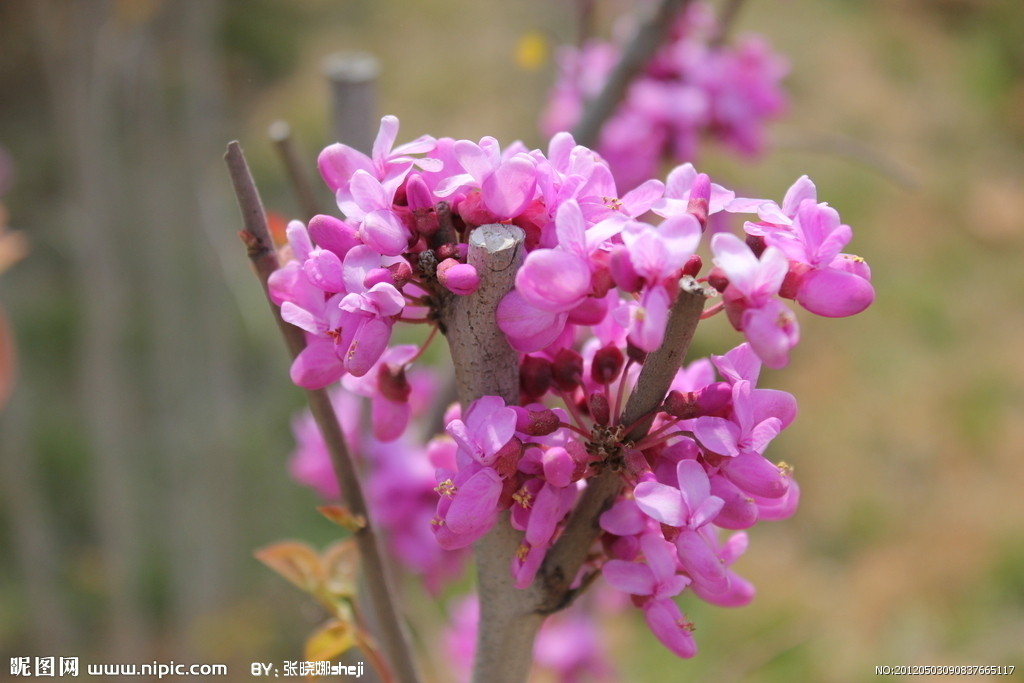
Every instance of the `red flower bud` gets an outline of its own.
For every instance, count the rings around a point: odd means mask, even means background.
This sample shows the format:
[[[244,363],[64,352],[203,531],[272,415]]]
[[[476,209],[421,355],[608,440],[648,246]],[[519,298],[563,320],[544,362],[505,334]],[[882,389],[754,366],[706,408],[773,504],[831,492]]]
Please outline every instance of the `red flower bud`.
[[[608,425],[610,421],[610,407],[607,399],[602,392],[594,392],[589,395],[588,402],[588,408],[591,416],[595,423],[604,426]]]
[[[666,397],[662,406],[662,411],[670,415],[679,419],[691,419],[697,416],[697,412],[696,397],[694,392],[680,392],[673,389]]]
[[[779,292],[779,297],[790,299],[796,299],[797,293],[805,275],[811,270],[811,266],[808,264],[790,261],[790,266],[784,279]]]
[[[707,278],[708,284],[719,292],[724,292],[730,283],[725,272],[720,267],[714,267],[709,273]]]
[[[580,354],[568,348],[564,348],[557,353],[552,366],[552,380],[555,386],[561,391],[570,392],[581,384],[583,369],[583,360]]]
[[[549,409],[537,411],[529,411],[529,423],[524,432],[532,436],[545,436],[550,434],[557,430],[560,426],[560,421],[556,413]]]
[[[531,400],[538,400],[548,391],[552,382],[552,364],[544,357],[526,355],[520,365],[519,375],[521,392]]]
[[[636,346],[627,339],[627,355],[629,359],[638,364],[642,365],[646,360],[648,352]]]
[[[404,365],[394,366],[383,362],[379,367],[378,374],[378,389],[384,397],[392,401],[402,403],[407,402],[411,391],[411,387],[406,377]]]
[[[407,261],[403,260],[386,267],[391,273],[394,286],[400,290],[412,279],[412,269]]]
[[[702,268],[703,264],[701,257],[696,254],[690,256],[684,265],[682,271],[682,276],[687,276],[696,277]]]
[[[607,345],[596,352],[592,361],[591,372],[592,379],[599,384],[609,384],[615,381],[618,377],[623,367],[625,359],[623,353],[618,347],[611,345]]]
[[[747,235],[745,241],[747,245],[759,260],[767,246],[766,240],[763,236],[755,235]]]

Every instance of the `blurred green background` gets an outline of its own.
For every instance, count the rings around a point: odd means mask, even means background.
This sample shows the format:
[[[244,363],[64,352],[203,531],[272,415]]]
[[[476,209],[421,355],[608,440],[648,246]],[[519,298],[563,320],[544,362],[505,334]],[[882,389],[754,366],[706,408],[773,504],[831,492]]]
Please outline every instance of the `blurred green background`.
[[[313,510],[316,499],[285,476],[291,417],[303,398],[288,382],[286,356],[234,233],[240,226],[221,158],[227,140],[242,140],[268,208],[290,217],[298,214],[265,130],[275,118],[291,122],[311,168],[317,149],[330,141],[323,57],[337,50],[367,50],[381,60],[380,111],[402,119],[401,141],[424,133],[473,139],[486,135],[542,146],[535,124],[554,70],[550,57],[532,64],[516,50],[573,39],[575,3],[330,0],[4,0],[0,9],[0,139],[16,164],[15,185],[2,201],[32,251],[0,279],[0,299],[13,327],[19,354],[19,384],[0,418],[0,668],[10,656],[81,656],[84,662],[225,662],[244,681],[251,661],[299,660],[303,639],[322,617],[313,604],[251,558],[253,548],[288,536],[326,544],[336,531]],[[793,391],[802,405],[799,420],[773,446],[771,457],[793,463],[804,494],[794,519],[756,527],[738,570],[760,589],[752,606],[731,611],[684,600],[701,652],[683,663],[662,649],[635,615],[608,621],[606,643],[626,681],[858,681],[873,678],[875,665],[1013,665],[1024,676],[1024,24],[1024,4],[1009,0],[749,0],[736,28],[761,32],[792,61],[790,114],[772,127],[773,148],[754,164],[706,146],[697,165],[740,193],[777,198],[804,172],[856,232],[850,248],[870,262],[879,299],[866,314],[846,321],[801,317],[803,342],[786,371],[767,373],[762,383]],[[409,583],[414,623],[425,642],[435,633],[442,612]],[[721,352],[737,338],[713,324],[699,351]],[[600,3],[601,26],[632,3]]]

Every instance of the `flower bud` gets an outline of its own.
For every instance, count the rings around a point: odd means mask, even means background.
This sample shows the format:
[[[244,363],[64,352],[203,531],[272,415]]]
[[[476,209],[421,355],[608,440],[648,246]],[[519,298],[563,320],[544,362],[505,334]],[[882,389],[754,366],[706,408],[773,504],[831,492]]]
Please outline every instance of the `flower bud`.
[[[557,353],[552,366],[552,381],[559,390],[567,392],[574,390],[581,384],[583,369],[583,358],[576,352],[567,348],[563,348]]]
[[[617,379],[623,367],[625,359],[621,350],[617,347],[610,344],[596,351],[591,366],[591,377],[597,384],[610,384]]]
[[[694,392],[687,392],[685,393],[674,390],[669,392],[664,401],[662,407],[662,411],[670,415],[679,419],[691,419],[697,416],[696,398]]]
[[[790,261],[789,268],[778,293],[779,297],[790,299],[795,299],[804,276],[811,268],[808,264]]]
[[[549,409],[535,411],[533,410],[527,410],[527,424],[521,428],[517,425],[517,431],[520,431],[531,436],[546,436],[556,431],[560,426],[560,421],[558,415],[553,411]]]
[[[707,278],[708,284],[719,292],[724,292],[729,284],[728,276],[726,274],[724,270],[716,266],[709,273]]]
[[[682,269],[682,276],[696,277],[699,273],[703,266],[703,262],[700,256],[696,254],[692,254],[687,260]]]
[[[747,245],[759,260],[764,251],[767,247],[767,243],[764,237],[759,235],[747,235],[745,241]]]
[[[629,359],[638,364],[643,365],[647,358],[648,352],[637,346],[627,339],[627,355]]]
[[[474,266],[468,264],[460,263],[453,258],[447,258],[437,265],[437,280],[446,288],[458,295],[469,295],[476,291],[480,284],[480,279]]]
[[[384,283],[393,284],[393,277],[391,271],[386,268],[373,268],[365,275],[363,283],[365,288],[370,288],[379,283]]]
[[[411,391],[411,386],[406,377],[404,365],[393,366],[387,363],[381,363],[378,370],[378,389],[385,398],[394,402],[403,403],[408,401]]]
[[[516,472],[519,460],[523,453],[524,449],[524,444],[516,437],[514,437],[497,452],[493,466],[502,479],[506,479],[511,475]]]
[[[456,245],[451,243],[447,243],[438,246],[436,250],[437,257],[440,259],[446,259],[453,258],[457,259],[458,253],[457,255]]]
[[[530,401],[540,399],[550,388],[552,381],[552,367],[550,362],[544,357],[525,355],[520,365],[519,375],[520,383],[520,390]]]
[[[589,395],[587,406],[591,416],[595,423],[604,426],[608,425],[610,421],[610,407],[607,399],[603,392],[594,392]]]
[[[732,397],[732,387],[726,382],[717,382],[706,386],[697,392],[696,403],[696,407],[699,415],[713,415],[718,413],[730,405]]]
[[[343,259],[351,248],[362,243],[355,228],[346,222],[336,217],[327,215],[314,215],[308,223],[308,233],[317,246],[331,251]]]
[[[392,282],[397,289],[401,290],[412,278],[412,269],[407,261],[402,260],[388,266],[387,269],[391,272]]]

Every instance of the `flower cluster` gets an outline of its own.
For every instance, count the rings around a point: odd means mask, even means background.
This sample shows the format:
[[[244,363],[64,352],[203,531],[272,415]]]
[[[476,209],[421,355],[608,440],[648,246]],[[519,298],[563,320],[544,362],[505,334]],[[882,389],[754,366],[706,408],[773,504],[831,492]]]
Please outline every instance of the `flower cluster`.
[[[285,319],[306,331],[307,346],[292,366],[292,377],[302,387],[323,387],[342,377],[348,389],[371,399],[373,442],[361,450],[375,453],[369,488],[392,528],[410,536],[397,554],[427,576],[448,575],[446,559],[421,549],[423,529],[430,527],[441,549],[459,552],[487,533],[503,510],[524,536],[510,566],[517,587],[529,587],[580,495],[595,476],[612,471],[623,484],[616,503],[599,519],[602,533],[585,571],[602,571],[607,583],[633,598],[654,632],[672,651],[685,658],[696,652],[690,628],[673,598],[687,591],[714,604],[739,605],[751,600],[754,588],[728,568],[746,547],[745,528],[792,514],[800,493],[787,464],[770,462],[763,454],[770,441],[796,417],[796,402],[788,393],[757,387],[761,367],[782,368],[799,338],[796,316],[782,300],[791,300],[818,316],[839,317],[858,313],[874,300],[869,268],[861,258],[841,253],[852,234],[807,178],[798,179],[781,202],[739,198],[687,164],[674,169],[665,181],[647,180],[621,196],[607,162],[563,132],[553,137],[546,154],[517,143],[503,149],[492,137],[478,141],[424,138],[395,148],[398,120],[386,116],[370,157],[339,143],[320,154],[320,172],[337,197],[344,218],[322,215],[288,227],[287,263],[271,278],[271,293]],[[406,320],[439,330],[446,301],[475,292],[480,276],[466,260],[468,236],[478,225],[512,223],[525,231],[526,256],[511,291],[496,308],[497,323],[519,355],[520,398],[514,406],[493,395],[447,411],[443,433],[420,451],[404,437],[419,396],[412,365],[423,349],[388,345],[394,324]],[[672,308],[684,290],[722,298],[704,310],[703,318],[722,312],[747,341],[726,353],[682,367],[653,412],[626,416],[645,359],[663,345]],[[706,272],[699,252],[709,215],[724,211],[750,214],[744,239],[724,231],[712,236],[709,247],[714,266]],[[436,470],[427,496],[423,469]]]
[[[674,22],[671,35],[640,76],[633,80],[621,104],[603,128],[597,149],[610,163],[621,186],[629,188],[656,174],[663,158],[679,160],[693,159],[702,135],[710,135],[743,154],[754,155],[763,148],[763,123],[783,112],[787,100],[779,85],[789,66],[760,36],[746,35],[731,44],[717,44],[721,30],[708,3],[694,1]],[[572,128],[579,119],[586,102],[596,97],[623,50],[620,43],[590,41],[580,48],[566,47],[561,50],[559,76],[540,126],[548,134]]]

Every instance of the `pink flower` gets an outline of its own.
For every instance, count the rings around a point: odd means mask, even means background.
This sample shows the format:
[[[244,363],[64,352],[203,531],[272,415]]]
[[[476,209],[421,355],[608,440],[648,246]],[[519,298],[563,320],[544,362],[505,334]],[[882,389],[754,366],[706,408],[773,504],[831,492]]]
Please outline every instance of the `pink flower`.
[[[394,197],[402,178],[392,178],[382,182],[368,172],[360,169],[353,174],[349,182],[349,197],[344,199],[339,192],[339,208],[347,217],[358,225],[359,236],[363,243],[373,248],[380,254],[391,256],[400,255],[407,249],[411,234],[406,226],[394,209]]]
[[[696,529],[713,521],[723,505],[722,499],[710,494],[710,484],[708,476],[703,467],[695,460],[683,460],[678,463],[676,470],[678,485],[672,487],[656,481],[643,481],[634,488],[634,497],[639,508],[646,514],[660,523],[677,528],[686,527]]]
[[[327,186],[338,194],[339,200],[350,198],[350,181],[358,170],[366,172],[379,181],[401,180],[413,165],[425,170],[438,171],[441,167],[441,161],[430,158],[417,158],[408,155],[427,153],[434,149],[436,142],[431,136],[424,136],[395,148],[394,144],[399,128],[398,118],[389,115],[382,118],[380,127],[373,146],[371,157],[345,144],[335,143],[324,149],[318,157],[318,167]]]
[[[744,332],[752,348],[768,367],[779,368],[787,365],[789,351],[799,341],[799,330],[795,317],[786,307],[773,297],[778,294],[789,267],[785,254],[776,247],[766,247],[759,260],[740,239],[729,233],[720,233],[713,236],[711,244],[715,264],[728,276],[729,285],[723,294],[727,312],[734,327]]]

